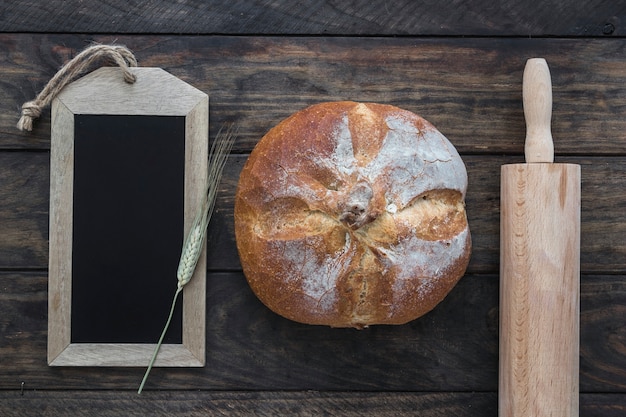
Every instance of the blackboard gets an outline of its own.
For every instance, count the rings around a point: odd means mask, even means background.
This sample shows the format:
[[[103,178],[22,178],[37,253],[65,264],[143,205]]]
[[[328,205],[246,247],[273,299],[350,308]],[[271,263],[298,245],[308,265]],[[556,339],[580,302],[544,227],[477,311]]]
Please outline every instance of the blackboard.
[[[152,343],[158,338],[166,318],[176,286],[176,271],[183,241],[184,195],[184,117],[169,116],[89,115],[76,115],[74,139],[74,182],[72,270],[72,342],[111,343]],[[182,343],[182,303],[178,304],[164,342],[169,343]]]
[[[176,273],[183,244],[206,192],[208,155],[208,96],[160,68],[131,68],[138,80],[132,85],[124,82],[120,68],[99,68],[69,85],[52,102],[52,122],[50,168],[50,239],[48,309],[48,365],[53,366],[147,366],[166,321],[177,286]],[[191,282],[185,286],[154,366],[203,366],[205,362],[206,253],[202,252]]]

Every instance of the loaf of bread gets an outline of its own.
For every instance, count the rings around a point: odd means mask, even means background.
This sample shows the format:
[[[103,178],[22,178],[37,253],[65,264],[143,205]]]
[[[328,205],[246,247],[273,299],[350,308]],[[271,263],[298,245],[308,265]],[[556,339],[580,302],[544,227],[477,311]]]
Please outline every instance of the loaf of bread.
[[[235,228],[237,245],[244,273],[253,291],[268,308],[289,319],[308,324],[361,328],[376,324],[404,324],[429,312],[445,297],[463,275],[469,261],[471,242],[464,204],[467,182],[466,168],[453,145],[427,121],[411,112],[388,105],[348,102],[330,102],[315,105],[293,114],[269,131],[255,147],[241,173],[235,199]]]

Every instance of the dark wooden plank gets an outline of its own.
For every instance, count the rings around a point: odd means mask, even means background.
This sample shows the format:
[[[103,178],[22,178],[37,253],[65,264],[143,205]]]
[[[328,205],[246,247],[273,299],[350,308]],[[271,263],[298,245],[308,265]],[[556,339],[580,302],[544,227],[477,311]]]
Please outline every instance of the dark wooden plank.
[[[60,415],[72,413],[86,417],[94,416],[103,417],[123,415],[129,417],[150,415],[155,416],[186,416],[227,415],[232,417],[243,416],[324,416],[339,415],[347,417],[357,416],[394,417],[408,416],[437,417],[497,417],[497,393],[410,393],[404,392],[382,393],[334,392],[310,391],[306,392],[272,391],[259,392],[173,391],[145,392],[140,396],[128,391],[31,391],[27,385],[22,396],[20,391],[0,391],[0,413],[7,417],[29,417],[35,415]],[[580,415],[586,417],[622,417],[626,412],[626,394],[586,394],[580,396]]]
[[[49,196],[50,192],[49,177],[50,166],[49,159],[49,152],[0,152],[0,268],[46,268],[48,263],[48,230]]]
[[[626,415],[626,396],[623,394],[581,394],[580,399],[580,415],[584,417],[616,417]]]
[[[547,58],[552,71],[554,95],[553,130],[557,155],[625,155],[626,130],[626,39],[599,40],[456,38],[384,38],[172,36],[64,35],[36,35],[0,34],[0,49],[8,52],[0,55],[3,77],[0,83],[0,149],[45,149],[49,147],[50,122],[48,109],[31,134],[22,134],[15,129],[21,103],[33,98],[60,66],[93,40],[103,43],[117,42],[128,45],[137,55],[140,65],[162,67],[210,95],[211,137],[227,121],[234,121],[240,129],[236,152],[248,152],[271,127],[297,110],[318,102],[350,99],[394,104],[420,114],[438,127],[464,154],[522,154],[525,131],[521,97],[522,72],[527,58],[541,56]]]
[[[365,393],[343,392],[275,392],[162,391],[158,392],[145,392],[140,396],[133,392],[123,391],[82,391],[66,392],[30,391],[27,387],[22,397],[19,392],[0,391],[0,414],[6,417],[23,417],[37,415],[64,415],[69,413],[86,417],[95,416],[101,417],[116,416],[136,417],[143,416],[218,416],[227,415],[232,417],[241,416],[324,416],[339,415],[348,417],[355,416],[395,417],[402,416],[445,417],[453,416],[464,417],[497,417],[497,397],[495,393]],[[616,403],[621,405],[622,398],[615,398]],[[617,414],[604,414],[608,417],[617,416]]]
[[[33,415],[62,415],[69,412],[86,417],[95,416],[102,417],[123,415],[129,417],[150,415],[155,416],[186,416],[227,415],[232,417],[243,416],[322,416],[339,415],[348,417],[355,416],[395,417],[419,415],[425,417],[497,417],[497,393],[413,393],[405,392],[383,393],[333,392],[310,391],[306,392],[272,391],[259,392],[181,391],[144,392],[140,397],[129,391],[31,391],[27,385],[22,396],[20,391],[0,391],[0,413],[7,417],[29,417]],[[580,415],[586,417],[622,417],[626,412],[626,394],[586,394],[580,396]]]
[[[581,269],[583,273],[626,273],[626,226],[623,221],[622,213],[626,213],[626,196],[611,190],[626,190],[626,158],[615,157],[582,158],[576,157],[557,157],[558,162],[581,164],[582,180],[581,223]],[[468,273],[498,273],[500,252],[500,167],[505,164],[523,162],[523,157],[510,157],[462,155],[468,172],[468,187],[466,206],[472,239],[472,256],[468,269]],[[209,227],[208,265],[210,269],[220,270],[224,269],[235,270],[240,268],[234,238],[233,203],[239,174],[245,162],[245,155],[238,158],[232,157],[225,171],[216,212]]]
[[[47,268],[47,253],[49,189],[49,155],[44,152],[0,152],[0,237],[0,268]],[[583,273],[626,273],[626,228],[622,216],[626,209],[626,157],[608,157],[586,158],[567,157],[559,160],[582,165],[582,220],[581,265]],[[497,273],[499,262],[499,174],[501,164],[520,162],[520,157],[506,157],[465,155],[464,159],[468,170],[469,186],[467,197],[467,209],[473,242],[473,252],[468,271],[472,273]],[[227,165],[220,188],[215,214],[209,227],[208,264],[209,270],[236,270],[240,269],[234,234],[233,204],[239,173],[246,159],[246,155],[232,155]]]
[[[625,34],[623,26],[626,16],[626,8],[623,3],[594,0],[582,3],[575,0],[549,0],[539,3],[530,0],[516,1],[503,1],[487,6],[482,0],[470,0],[459,4],[452,2],[363,0],[341,1],[317,0],[295,5],[288,0],[271,1],[256,0],[214,1],[188,0],[183,2],[153,1],[149,3],[123,0],[102,2],[74,0],[69,1],[55,0],[40,2],[33,0],[4,2],[0,9],[0,32],[72,32],[225,34],[330,35],[426,35],[449,36],[617,36]]]
[[[445,391],[449,390],[476,391],[495,390],[497,383],[497,278],[493,276],[467,276],[441,305],[428,315],[405,326],[378,326],[362,331],[303,325],[279,317],[263,306],[253,294],[241,273],[212,273],[207,280],[207,366],[199,369],[158,368],[152,371],[146,389],[260,389],[319,390]],[[46,276],[38,273],[0,273],[0,302],[4,309],[0,324],[0,389],[12,389],[18,380],[24,380],[34,389],[132,389],[137,387],[143,373],[141,368],[53,368],[46,366]]]
[[[198,369],[153,369],[146,389],[289,390],[432,391],[496,391],[498,354],[498,277],[494,275],[471,275],[464,277],[447,298],[431,313],[405,326],[377,326],[361,331],[302,325],[281,318],[264,307],[254,296],[241,273],[213,273],[208,276],[207,303],[207,367]],[[136,389],[143,373],[142,368],[51,368],[46,365],[46,276],[41,273],[6,273],[0,273],[0,303],[3,313],[0,318],[0,390],[18,389],[21,381],[31,390],[86,389]],[[581,392],[626,393],[626,307],[626,276],[584,276],[581,281]]]
[[[581,229],[581,269],[583,273],[626,273],[626,229],[622,213],[626,213],[626,157],[608,157],[586,158],[556,156],[559,162],[580,164],[582,176]],[[498,273],[499,263],[499,241],[500,167],[504,164],[523,162],[523,157],[514,157],[462,155],[467,168],[469,185],[466,200],[466,208],[472,236],[472,256],[468,269],[469,273]],[[238,158],[232,158],[226,168],[219,199],[218,208],[209,227],[209,238],[208,261],[209,269],[240,269],[234,239],[234,220],[232,216],[233,201],[240,170],[245,162],[245,155]]]
[[[383,393],[327,392],[309,391],[303,392],[265,391],[260,392],[180,391],[145,392],[140,396],[128,391],[30,391],[27,386],[22,396],[19,391],[0,391],[0,413],[7,417],[54,416],[123,416],[128,417],[139,416],[184,415],[190,417],[211,415],[246,416],[279,416],[310,417],[340,415],[345,417],[358,416],[394,417],[399,416],[448,417],[452,415],[458,417],[497,417],[498,398],[496,392],[480,393],[415,393],[403,392]],[[580,417],[622,417],[626,411],[626,396],[622,394],[581,394],[580,399]]]
[[[602,392],[606,387],[611,386],[617,391],[626,393],[626,282],[623,276],[590,276],[582,278],[581,299],[581,319],[580,372],[581,388],[587,391]]]

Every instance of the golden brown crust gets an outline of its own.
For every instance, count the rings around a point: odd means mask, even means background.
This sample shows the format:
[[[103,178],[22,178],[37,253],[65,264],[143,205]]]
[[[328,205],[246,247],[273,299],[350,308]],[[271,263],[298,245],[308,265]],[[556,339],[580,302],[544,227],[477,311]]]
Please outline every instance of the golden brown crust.
[[[238,249],[246,278],[258,298],[277,314],[302,323],[361,328],[373,324],[403,324],[428,312],[442,300],[462,276],[469,261],[471,242],[464,206],[467,177],[463,162],[450,142],[425,120],[412,113],[387,105],[346,102],[332,102],[315,105],[294,114],[269,131],[256,146],[241,173],[235,201],[235,229]]]

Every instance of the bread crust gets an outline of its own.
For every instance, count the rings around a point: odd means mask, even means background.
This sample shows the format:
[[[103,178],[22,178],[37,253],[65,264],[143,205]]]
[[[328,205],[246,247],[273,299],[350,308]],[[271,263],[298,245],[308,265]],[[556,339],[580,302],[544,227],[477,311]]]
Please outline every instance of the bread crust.
[[[348,102],[329,102],[314,105],[294,114],[274,127],[259,141],[242,170],[235,198],[235,229],[237,245],[244,273],[254,293],[271,310],[291,320],[309,324],[361,328],[376,324],[404,324],[432,310],[449,292],[463,275],[470,258],[471,240],[464,204],[467,182],[465,166],[453,145],[427,121],[413,113],[388,105]]]

